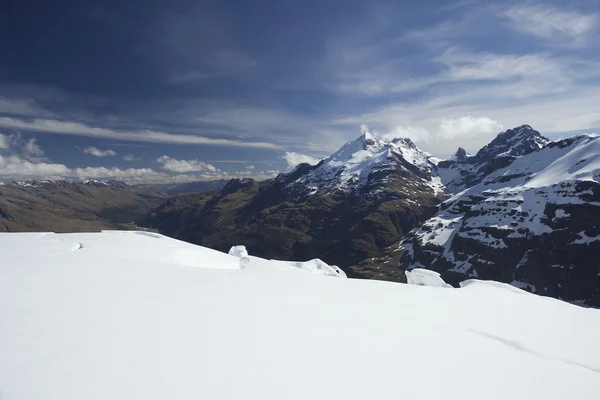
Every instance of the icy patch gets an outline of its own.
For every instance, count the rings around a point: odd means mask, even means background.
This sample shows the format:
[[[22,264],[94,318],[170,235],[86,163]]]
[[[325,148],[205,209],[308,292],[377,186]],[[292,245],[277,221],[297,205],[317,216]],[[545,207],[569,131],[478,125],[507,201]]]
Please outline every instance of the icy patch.
[[[555,212],[555,219],[560,219],[567,218],[571,215],[564,210],[559,208]]]
[[[572,242],[572,244],[588,244],[600,240],[600,236],[592,237],[586,235],[584,231],[583,231],[579,233],[578,234],[579,238]]]
[[[416,268],[410,271],[405,271],[406,276],[408,284],[423,286],[440,287],[448,288],[452,288],[452,286],[448,284],[441,278],[439,273],[429,270]]]

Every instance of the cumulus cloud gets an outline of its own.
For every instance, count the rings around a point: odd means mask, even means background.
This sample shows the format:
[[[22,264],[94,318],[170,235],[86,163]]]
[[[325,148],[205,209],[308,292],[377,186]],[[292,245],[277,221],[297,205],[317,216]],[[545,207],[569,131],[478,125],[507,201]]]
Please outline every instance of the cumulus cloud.
[[[488,117],[483,116],[479,117],[467,116],[454,118],[445,118],[440,121],[436,129],[430,131],[422,127],[402,126],[395,127],[387,133],[378,136],[382,139],[388,141],[397,138],[409,138],[417,143],[424,143],[431,144],[447,140],[454,139],[466,138],[483,135],[487,136],[492,133],[497,133],[504,127],[500,123]]]
[[[577,45],[582,45],[589,36],[597,29],[599,22],[598,14],[588,14],[571,11],[562,10],[552,6],[537,4],[526,3],[512,6],[501,15],[508,20],[511,27],[520,32],[548,40],[557,40],[566,39]]]
[[[103,151],[93,146],[90,146],[83,149],[83,152],[90,155],[97,157],[117,156],[116,155],[118,154],[114,151],[109,149]]]
[[[8,141],[8,137],[0,133],[0,149],[8,149],[9,145]]]
[[[246,168],[248,170],[254,170],[255,168],[255,166],[253,165],[247,165]]]
[[[198,160],[178,160],[170,157],[166,155],[163,155],[156,160],[158,163],[162,164],[162,168],[168,171],[184,173],[182,172],[194,172],[201,171],[218,172],[218,169],[212,165]]]
[[[474,135],[489,134],[499,132],[503,127],[500,123],[487,117],[479,117],[465,116],[467,117],[453,118],[446,118],[441,121],[438,134],[442,139],[467,138]]]
[[[138,158],[136,158],[133,154],[129,153],[124,155],[123,158],[124,161],[135,161],[140,159]]]
[[[10,155],[4,155],[0,154],[0,178],[9,178],[13,179],[24,178],[28,178],[43,179],[47,177],[61,177],[69,175],[70,171],[65,165],[42,162],[37,162],[39,163],[29,161],[16,154]]]
[[[423,142],[427,143],[431,141],[433,135],[425,129],[420,127],[404,126],[399,126],[392,129],[392,130],[386,133],[378,136],[382,139],[388,141],[398,138],[409,138],[415,142]]]
[[[320,160],[316,158],[306,155],[294,152],[286,152],[282,158],[288,163],[288,168],[292,168],[302,163],[307,163],[313,165],[318,164]]]

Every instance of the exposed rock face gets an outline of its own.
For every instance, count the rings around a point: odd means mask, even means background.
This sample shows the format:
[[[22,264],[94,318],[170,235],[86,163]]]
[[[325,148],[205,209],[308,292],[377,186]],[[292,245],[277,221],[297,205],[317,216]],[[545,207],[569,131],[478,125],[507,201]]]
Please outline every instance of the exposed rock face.
[[[154,193],[146,189],[132,187],[117,181],[107,181],[88,180],[83,182],[49,181],[15,182],[0,184],[0,231],[9,232],[36,231],[71,232],[86,231],[98,231],[104,229],[128,229],[135,228],[134,220],[166,200],[166,195]]]
[[[457,193],[480,182],[488,175],[494,171],[508,165],[518,157],[528,154],[541,148],[550,141],[528,125],[524,125],[499,134],[493,141],[478,151],[475,156],[468,156],[461,147],[451,159],[438,162],[438,172],[449,193]]]
[[[463,147],[459,147],[457,151],[453,157],[451,158],[454,160],[459,161],[463,161],[467,159],[470,156]]]
[[[161,233],[194,243],[228,252],[231,246],[243,243],[251,254],[266,258],[304,260],[319,258],[330,264],[346,268],[366,258],[375,256],[384,248],[396,242],[411,229],[435,213],[437,204],[447,197],[429,155],[418,149],[410,140],[402,139],[386,143],[366,133],[354,141],[348,143],[330,157],[313,166],[302,164],[289,173],[280,175],[275,179],[258,183],[252,180],[231,180],[219,193],[177,196],[151,212],[143,221],[146,226],[159,229]]]
[[[540,150],[530,152],[485,177],[482,182],[443,203],[439,212],[420,227],[410,232],[396,249],[390,249],[386,261],[396,257],[395,265],[404,268],[427,268],[440,272],[444,280],[455,285],[460,281],[470,278],[497,280],[534,292],[590,306],[600,306],[600,177],[600,137],[581,136],[550,143]]]

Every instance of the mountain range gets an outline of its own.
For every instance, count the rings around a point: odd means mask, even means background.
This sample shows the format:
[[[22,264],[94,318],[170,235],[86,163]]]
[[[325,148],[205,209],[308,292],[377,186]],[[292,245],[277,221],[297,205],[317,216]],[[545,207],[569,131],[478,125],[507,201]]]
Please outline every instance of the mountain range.
[[[51,181],[16,182],[0,183],[0,232],[48,231],[65,232],[99,231],[103,229],[132,229],[137,228],[134,221],[163,202],[168,197],[164,194],[156,193],[146,189],[133,187],[117,181],[86,180],[81,182]]]
[[[447,197],[431,156],[417,148],[410,140],[404,139],[384,142],[365,132],[356,140],[346,144],[331,156],[314,166],[302,163],[289,173],[280,174],[276,179],[259,182],[250,179],[232,180],[220,192],[183,195],[172,198],[140,220],[141,224],[182,240],[224,251],[237,244],[245,244],[251,254],[266,258],[297,259],[320,258],[326,262],[338,264],[351,273],[349,267],[367,258],[379,255],[381,250],[395,243],[413,228],[434,214],[439,203]],[[354,271],[354,276],[364,276],[358,271]]]
[[[5,230],[97,230],[135,220],[138,225],[192,243],[223,251],[243,243],[251,254],[267,259],[306,260],[318,258],[329,264],[340,266],[349,276],[405,282],[405,270],[427,268],[439,272],[444,280],[453,285],[467,278],[489,279],[507,283],[529,291],[588,306],[600,306],[600,268],[594,257],[600,252],[600,137],[586,134],[552,142],[530,126],[524,125],[503,132],[472,156],[461,148],[450,158],[441,160],[421,150],[409,139],[383,140],[366,132],[314,166],[303,163],[271,180],[234,179],[227,182],[149,187],[132,187],[116,182],[65,182],[11,183],[0,186],[0,222]],[[181,194],[169,197],[151,190]]]

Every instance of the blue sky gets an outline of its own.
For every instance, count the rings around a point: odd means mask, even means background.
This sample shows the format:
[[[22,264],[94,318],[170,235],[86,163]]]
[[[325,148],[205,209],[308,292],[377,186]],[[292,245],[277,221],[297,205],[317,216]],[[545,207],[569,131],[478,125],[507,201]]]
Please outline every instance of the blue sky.
[[[575,131],[596,131],[600,122],[600,0],[550,1],[387,1],[331,0],[309,1],[98,1],[22,2],[11,0],[3,3],[0,22],[0,179],[85,178],[120,178],[132,183],[215,179],[240,176],[269,177],[300,162],[323,158],[366,128],[382,138],[410,137],[422,148],[443,158],[460,146],[474,152],[502,130],[527,123],[553,139]]]

